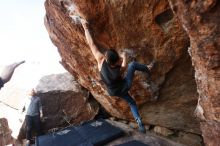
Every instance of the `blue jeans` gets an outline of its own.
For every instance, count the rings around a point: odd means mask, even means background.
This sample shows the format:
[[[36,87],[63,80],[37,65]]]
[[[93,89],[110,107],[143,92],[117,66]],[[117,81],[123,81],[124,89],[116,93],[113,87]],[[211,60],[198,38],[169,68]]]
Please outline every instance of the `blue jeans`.
[[[147,73],[150,74],[150,72],[146,65],[138,63],[139,62],[132,61],[134,62],[129,63],[128,66],[127,74],[126,74],[124,79],[125,79],[128,89],[128,91],[129,91],[132,85],[133,80],[135,71],[137,70],[138,71],[142,71]],[[124,99],[128,102],[131,109],[131,111],[135,120],[139,118],[140,120],[140,114],[139,116],[138,109],[136,103],[133,98],[129,95],[129,93],[126,94],[121,96],[120,97]]]

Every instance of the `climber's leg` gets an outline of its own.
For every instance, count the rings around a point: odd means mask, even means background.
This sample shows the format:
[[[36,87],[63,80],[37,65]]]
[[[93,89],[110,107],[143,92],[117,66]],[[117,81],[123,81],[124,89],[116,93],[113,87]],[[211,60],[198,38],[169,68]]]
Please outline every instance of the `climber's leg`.
[[[146,131],[146,130],[141,120],[140,116],[138,112],[138,109],[136,103],[132,97],[127,93],[126,95],[120,97],[126,100],[129,104],[130,108],[134,118],[136,121],[139,127],[139,131],[143,133],[147,132]]]
[[[132,62],[128,64],[128,68],[126,76],[125,74],[125,79],[127,83],[128,87],[128,89],[130,89],[132,85],[133,77],[134,79],[134,74],[136,70],[145,72],[150,75],[150,72],[147,66],[143,64],[141,64],[135,61],[132,61]]]
[[[33,119],[34,124],[36,132],[36,136],[40,136],[42,134],[41,127],[40,115],[36,115],[38,116],[34,116]]]
[[[31,141],[32,136],[33,124],[33,117],[26,115],[25,119],[26,117],[26,128],[27,130],[26,135],[26,139],[29,141]]]
[[[131,88],[134,76],[134,74],[136,70],[146,72],[147,74],[147,83],[149,86],[149,88],[151,95],[152,100],[157,100],[158,98],[158,89],[157,85],[152,82],[151,79],[151,75],[150,70],[154,67],[155,63],[155,61],[153,61],[148,65],[141,64],[137,62],[133,61],[132,62],[128,64],[128,68],[126,76],[125,74],[125,79],[127,83],[128,89],[129,90]]]

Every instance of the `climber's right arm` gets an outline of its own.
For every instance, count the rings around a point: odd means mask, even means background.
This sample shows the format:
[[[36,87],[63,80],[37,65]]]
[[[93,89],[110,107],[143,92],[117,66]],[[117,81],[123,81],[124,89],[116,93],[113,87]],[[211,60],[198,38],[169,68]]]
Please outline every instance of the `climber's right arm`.
[[[93,39],[89,29],[88,24],[85,20],[82,19],[81,22],[85,32],[86,39],[91,50],[95,58],[99,65],[102,64],[104,57],[104,55],[100,52]]]

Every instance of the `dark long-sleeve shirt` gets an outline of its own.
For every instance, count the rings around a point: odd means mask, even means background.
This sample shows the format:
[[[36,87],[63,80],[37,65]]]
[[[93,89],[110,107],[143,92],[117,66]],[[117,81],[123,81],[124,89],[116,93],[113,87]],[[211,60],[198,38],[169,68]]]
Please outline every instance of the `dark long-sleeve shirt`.
[[[25,103],[25,109],[26,115],[33,116],[39,115],[42,110],[42,105],[39,97],[35,96],[31,97],[28,97]]]

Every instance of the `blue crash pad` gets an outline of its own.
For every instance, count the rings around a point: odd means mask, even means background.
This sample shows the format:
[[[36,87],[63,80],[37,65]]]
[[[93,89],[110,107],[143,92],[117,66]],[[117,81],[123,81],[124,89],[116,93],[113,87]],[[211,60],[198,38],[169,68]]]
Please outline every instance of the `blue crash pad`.
[[[136,140],[132,140],[132,141],[127,142],[123,144],[117,145],[115,146],[150,146],[148,145]]]
[[[120,129],[114,126],[113,126],[109,123],[102,119],[94,121],[90,121],[80,126],[74,128],[80,133],[80,134],[82,137],[86,139],[90,142],[96,146],[103,146],[103,144],[105,144],[123,135],[123,131]]]

